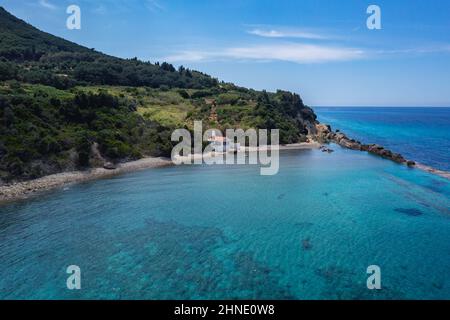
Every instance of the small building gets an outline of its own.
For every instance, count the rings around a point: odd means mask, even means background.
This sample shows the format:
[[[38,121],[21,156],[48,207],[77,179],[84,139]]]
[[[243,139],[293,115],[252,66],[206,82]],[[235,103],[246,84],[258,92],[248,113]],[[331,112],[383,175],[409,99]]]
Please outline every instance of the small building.
[[[211,137],[208,140],[208,142],[212,142],[216,152],[229,152],[240,151],[240,143],[236,143],[232,142],[229,138],[221,136],[217,136],[214,130]]]

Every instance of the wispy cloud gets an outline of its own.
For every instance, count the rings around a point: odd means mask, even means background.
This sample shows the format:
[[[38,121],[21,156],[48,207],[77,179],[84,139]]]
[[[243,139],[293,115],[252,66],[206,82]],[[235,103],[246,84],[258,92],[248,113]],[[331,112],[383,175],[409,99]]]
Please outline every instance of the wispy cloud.
[[[96,14],[103,15],[107,13],[107,8],[103,5],[101,4],[99,5],[93,9],[92,10],[93,13]]]
[[[194,62],[218,60],[229,60],[262,61],[286,61],[301,64],[322,63],[329,62],[346,61],[364,58],[365,52],[361,49],[341,47],[337,47],[290,43],[291,44],[283,44],[261,45],[226,48],[214,51],[183,51],[166,57],[161,60],[172,62]]]
[[[378,50],[377,53],[383,55],[414,55],[437,54],[443,54],[450,53],[450,44],[445,44],[443,45],[432,45],[412,48],[400,49],[388,49]]]
[[[329,39],[329,36],[323,35],[318,33],[300,29],[272,28],[254,28],[247,31],[248,34],[250,34],[262,37],[273,38],[297,38],[317,40],[322,40]]]
[[[158,0],[146,0],[145,2],[145,6],[151,11],[155,12],[157,11],[161,11],[165,9],[159,2]]]
[[[350,48],[330,47],[305,44],[290,44],[286,45],[274,45],[249,47],[233,48],[228,50],[229,55],[237,58],[241,58],[263,60],[276,60],[289,61],[299,63],[315,63],[335,61],[342,61],[358,59],[362,58],[364,53],[362,50]]]
[[[39,0],[39,5],[45,8],[53,10],[57,9],[57,6],[54,5],[47,0]]]
[[[216,52],[197,51],[193,50],[193,51],[188,50],[186,51],[182,51],[160,58],[155,59],[156,61],[177,62],[198,62],[205,61],[218,60],[221,56]]]

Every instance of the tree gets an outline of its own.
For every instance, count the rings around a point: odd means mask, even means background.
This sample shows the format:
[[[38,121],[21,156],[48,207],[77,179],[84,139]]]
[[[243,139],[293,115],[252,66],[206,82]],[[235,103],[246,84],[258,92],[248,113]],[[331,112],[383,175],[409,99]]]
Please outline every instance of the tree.
[[[161,65],[161,69],[165,71],[171,72],[175,72],[176,71],[173,65],[166,62],[163,62]]]
[[[88,167],[89,165],[89,160],[91,147],[91,143],[89,135],[87,132],[83,131],[84,132],[81,132],[77,140],[77,145],[76,149],[78,153],[78,165],[81,167]]]

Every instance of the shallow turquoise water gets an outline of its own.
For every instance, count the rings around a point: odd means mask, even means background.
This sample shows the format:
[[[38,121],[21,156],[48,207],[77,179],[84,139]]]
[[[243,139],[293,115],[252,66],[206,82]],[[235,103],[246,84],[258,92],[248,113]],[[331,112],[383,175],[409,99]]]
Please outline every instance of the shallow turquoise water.
[[[81,298],[128,299],[372,299],[450,299],[450,186],[447,180],[362,153],[334,147],[336,153],[326,154],[316,150],[285,151],[281,153],[281,165],[279,175],[261,177],[257,166],[193,166],[158,168],[73,186],[68,190],[55,191],[39,198],[0,207],[0,298],[75,299]],[[82,290],[74,291],[66,290],[66,267],[73,264],[80,266],[82,274]],[[366,286],[366,267],[373,264],[381,267],[382,291],[369,291]]]

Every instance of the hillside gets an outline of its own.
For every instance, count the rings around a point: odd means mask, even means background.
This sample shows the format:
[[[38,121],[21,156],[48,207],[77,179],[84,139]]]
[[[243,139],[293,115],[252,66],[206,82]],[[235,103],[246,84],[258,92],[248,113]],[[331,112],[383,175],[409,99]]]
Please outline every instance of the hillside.
[[[45,84],[64,89],[78,85],[94,84],[100,85],[148,86],[157,88],[163,86],[173,86],[187,88],[198,88],[211,87],[217,85],[217,80],[201,73],[182,68],[177,71],[170,64],[164,63],[160,65],[156,65],[146,62],[141,62],[136,59],[126,60],[109,56],[43,32],[18,19],[0,7],[0,57],[14,63],[7,63],[3,62],[0,66],[2,76],[1,81],[8,77],[32,83]]]
[[[169,138],[174,129],[184,127],[191,129],[194,120],[203,120],[206,126],[220,129],[233,128],[249,128],[280,129],[281,144],[305,141],[308,129],[314,126],[316,119],[314,112],[303,103],[299,95],[283,91],[271,93],[252,90],[221,82],[205,74],[182,67],[177,70],[169,63],[155,64],[134,59],[128,60],[109,56],[43,32],[20,20],[0,8],[0,143],[0,183],[35,178],[52,173],[95,166],[102,166],[105,161],[120,162],[148,156],[169,156],[173,145]]]

